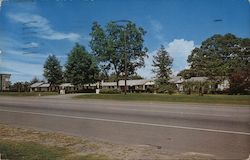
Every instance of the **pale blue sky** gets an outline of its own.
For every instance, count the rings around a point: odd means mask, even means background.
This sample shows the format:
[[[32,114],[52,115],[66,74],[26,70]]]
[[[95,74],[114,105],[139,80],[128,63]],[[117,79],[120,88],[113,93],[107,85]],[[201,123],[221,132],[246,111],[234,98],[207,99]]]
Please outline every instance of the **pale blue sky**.
[[[22,0],[4,0],[1,5],[0,12],[0,72],[11,73],[13,82],[18,81],[29,81],[35,76],[42,78],[43,68],[43,64],[46,58],[50,54],[56,54],[64,65],[68,54],[76,41],[86,47],[90,52],[89,44],[92,22],[96,21],[103,25],[112,20],[128,19],[134,22],[139,26],[143,27],[147,32],[145,39],[145,45],[149,50],[149,57],[146,61],[146,67],[137,71],[139,74],[146,78],[152,78],[151,67],[152,57],[162,43],[174,59],[173,71],[175,73],[187,67],[186,59],[193,48],[200,45],[202,41],[214,34],[219,34],[232,33],[239,37],[250,37],[250,6],[248,0]],[[216,19],[223,20],[215,22]]]

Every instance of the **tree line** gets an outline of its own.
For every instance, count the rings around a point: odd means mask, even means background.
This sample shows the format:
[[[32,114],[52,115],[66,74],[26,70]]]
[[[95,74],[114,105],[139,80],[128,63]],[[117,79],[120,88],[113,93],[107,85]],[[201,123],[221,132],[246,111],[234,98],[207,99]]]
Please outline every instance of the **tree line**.
[[[92,26],[90,45],[91,52],[88,52],[85,47],[77,43],[75,45],[68,55],[68,58],[63,69],[58,58],[54,55],[49,55],[44,64],[44,76],[50,84],[55,85],[61,84],[63,82],[68,82],[76,85],[80,85],[94,83],[101,80],[114,81],[118,82],[120,79],[124,79],[125,71],[125,60],[127,60],[128,72],[128,79],[141,79],[142,77],[137,74],[136,70],[142,67],[144,67],[145,63],[144,59],[149,56],[147,54],[148,50],[144,45],[144,39],[146,32],[142,27],[138,27],[135,23],[130,22],[124,25],[120,25],[112,21],[103,27],[95,21]],[[191,68],[182,70],[178,75],[187,78],[201,76],[207,77],[214,82],[221,82],[227,78],[229,79],[230,85],[230,92],[235,93],[243,93],[250,90],[250,84],[249,80],[250,70],[250,38],[240,38],[230,33],[223,35],[216,34],[202,42],[201,46],[193,49],[187,60],[190,67]],[[175,85],[169,84],[168,81],[172,73],[172,67],[173,59],[162,45],[153,58],[153,69],[152,71],[155,75],[157,85],[159,90],[170,90],[175,88]]]

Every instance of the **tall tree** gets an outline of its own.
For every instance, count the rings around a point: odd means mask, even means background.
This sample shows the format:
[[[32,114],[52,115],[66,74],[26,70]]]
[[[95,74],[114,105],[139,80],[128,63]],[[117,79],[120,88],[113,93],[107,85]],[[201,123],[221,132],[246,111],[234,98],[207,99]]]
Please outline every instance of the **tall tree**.
[[[35,76],[36,77],[32,77],[34,78],[30,81],[31,84],[35,83],[40,82],[39,78]]]
[[[170,76],[172,73],[171,69],[173,61],[173,59],[165,49],[163,45],[161,45],[161,47],[158,51],[154,57],[153,55],[153,68],[152,72],[156,74],[156,78],[158,79],[159,83],[167,83],[168,79],[169,81]]]
[[[244,80],[241,78],[236,78],[239,76],[235,73],[243,70],[245,74],[245,71],[249,68],[250,58],[250,38],[239,38],[232,34],[228,33],[229,34],[221,35],[217,34],[209,38],[202,42],[202,45],[198,48],[194,49],[191,54],[188,58],[188,62],[190,65],[190,70],[189,70],[192,75],[199,76],[206,76],[215,82],[223,81],[228,76],[231,81],[230,87],[235,86],[234,84],[240,83],[241,80],[249,83],[248,79],[250,79],[249,75],[245,76]],[[246,89],[249,84],[245,83],[246,85],[240,89],[234,89],[242,91],[242,88]]]
[[[116,80],[118,85],[119,79],[125,71],[125,58],[127,58],[128,75],[134,74],[137,69],[144,66],[144,59],[147,55],[147,49],[144,45],[144,40],[143,38],[146,33],[143,28],[139,27],[135,24],[131,22],[125,25],[119,25],[111,21],[107,25],[105,29],[104,29],[96,22],[93,23],[92,31],[90,34],[92,38],[90,44],[93,53],[97,56],[102,68],[110,71],[115,73]]]
[[[194,49],[191,54],[188,58],[188,62],[190,63],[190,69],[198,76],[208,76],[211,78],[217,77],[218,78],[222,77],[229,76],[235,68],[241,67],[245,67],[249,62],[249,57],[250,55],[248,46],[247,50],[247,44],[249,45],[249,41],[239,38],[232,34],[225,34],[224,36],[217,34],[213,36],[202,42],[202,45],[198,48]]]
[[[26,81],[27,82],[17,82],[10,86],[10,90],[16,92],[29,92],[30,87],[30,83]]]
[[[62,65],[61,67],[60,62],[55,55],[49,55],[46,61],[45,60],[44,69],[44,76],[48,81],[50,84],[54,85],[62,83],[63,78]]]
[[[189,69],[185,69],[181,71],[176,75],[179,76],[180,76],[186,79],[188,79],[192,77],[195,77],[195,74]]]
[[[92,32],[90,34],[92,38],[90,42],[90,44],[92,51],[96,57],[97,61],[99,62],[99,66],[103,74],[106,75],[108,74],[108,70],[110,69],[110,63],[105,63],[107,60],[108,53],[107,52],[107,44],[105,32],[100,25],[96,22],[94,22],[92,28]]]
[[[68,56],[68,58],[67,62],[65,66],[66,70],[65,69],[65,74],[67,81],[75,85],[79,85],[78,86],[82,85],[96,82],[99,76],[99,72],[98,67],[93,56],[88,53],[85,48],[77,43],[74,47],[71,52]]]

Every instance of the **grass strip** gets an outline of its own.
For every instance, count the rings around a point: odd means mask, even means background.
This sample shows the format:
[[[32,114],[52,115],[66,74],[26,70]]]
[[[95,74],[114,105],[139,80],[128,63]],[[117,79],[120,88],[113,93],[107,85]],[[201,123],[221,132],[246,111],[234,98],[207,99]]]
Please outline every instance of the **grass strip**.
[[[206,95],[202,96],[194,95],[176,95],[156,94],[148,94],[144,93],[140,94],[139,93],[135,93],[133,94],[129,94],[125,95],[121,94],[89,94],[79,95],[74,98],[83,99],[96,99],[109,100],[130,101],[145,101],[166,102],[180,102],[195,103],[199,103],[220,104],[233,104],[246,105],[250,105],[250,95]]]
[[[0,151],[2,158],[1,156],[2,159],[15,160],[53,160],[60,159],[70,153],[66,149],[58,147],[50,147],[44,146],[40,144],[32,142],[21,142],[6,140],[1,140],[0,143]]]
[[[0,152],[1,156],[0,159],[7,160],[108,160],[108,158],[104,155],[91,154],[83,155],[85,154],[78,155],[73,153],[67,149],[62,147],[48,146],[33,142],[22,141],[2,140],[0,140]]]
[[[58,93],[56,92],[2,92],[1,91],[0,96],[15,96],[19,97],[26,96],[45,96],[54,95],[58,95]]]

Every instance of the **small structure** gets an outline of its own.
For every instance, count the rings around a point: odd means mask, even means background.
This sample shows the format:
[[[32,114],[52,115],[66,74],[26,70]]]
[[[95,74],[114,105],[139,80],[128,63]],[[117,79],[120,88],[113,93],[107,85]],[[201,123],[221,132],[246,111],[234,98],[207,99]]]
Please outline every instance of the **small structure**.
[[[190,77],[192,78],[185,80],[188,82],[204,82],[208,81],[208,77]]]
[[[93,89],[94,90],[98,88],[96,87],[100,84],[96,83],[91,83],[93,84],[87,84],[83,85],[83,89]]]
[[[72,92],[76,90],[75,86],[73,84],[69,83],[64,83],[59,86],[60,92],[60,94],[66,94],[68,92]]]
[[[37,82],[33,84],[30,86],[30,92],[47,92],[51,91],[51,85],[48,83],[41,82]]]
[[[30,92],[37,92],[41,91],[39,87],[40,86],[45,82],[37,82],[33,84],[30,86]]]
[[[169,81],[168,82],[176,84],[177,89],[179,92],[183,92],[184,88],[183,87],[184,78],[183,78],[180,76],[174,76],[176,77],[171,77]]]
[[[117,83],[115,82],[106,82],[102,81],[101,84],[102,89],[117,89]],[[118,84],[119,84],[119,83],[118,82]]]
[[[127,90],[131,92],[139,91],[143,91],[147,90],[147,88],[151,87],[156,83],[152,80],[138,79],[140,80],[127,80]],[[102,82],[101,85],[102,88],[105,89],[117,89],[117,83],[115,82]],[[125,88],[125,80],[120,80],[119,79],[118,84],[119,89],[124,90]]]
[[[223,80],[220,84],[219,82],[216,86],[216,90],[221,91],[223,91],[230,88],[230,84],[228,79]]]
[[[41,92],[47,92],[51,91],[50,87],[52,86],[48,83],[43,83],[43,84],[39,86]]]
[[[0,92],[4,91],[8,91],[10,88],[10,80],[11,74],[1,74],[0,72]]]

